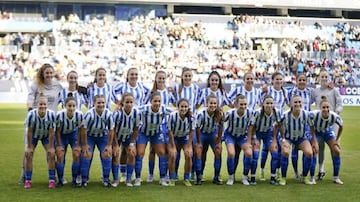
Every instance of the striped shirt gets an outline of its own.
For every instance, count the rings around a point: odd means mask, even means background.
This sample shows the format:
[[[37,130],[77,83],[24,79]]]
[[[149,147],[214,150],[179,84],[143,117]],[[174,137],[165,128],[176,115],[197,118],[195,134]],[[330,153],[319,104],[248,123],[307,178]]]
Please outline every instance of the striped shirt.
[[[133,133],[134,129],[139,126],[140,122],[140,113],[138,109],[133,108],[129,114],[126,114],[126,113],[123,108],[122,109],[113,113],[113,115],[115,126],[115,134],[117,135],[117,139],[123,141],[124,141],[130,137]]]
[[[88,89],[88,109],[92,109],[90,108],[94,107],[94,97],[97,95],[102,95],[106,98],[105,99],[106,108],[109,109],[111,108],[111,101],[113,101],[115,103],[119,102],[118,101],[115,95],[115,93],[112,86],[109,84],[105,83],[104,87],[98,87],[96,83],[95,83],[89,88]]]
[[[173,94],[166,89],[162,90],[157,90],[157,92],[159,92],[161,96],[161,104],[166,106],[170,106],[168,105],[172,104],[176,105],[174,96],[173,95]],[[147,104],[150,103],[150,99],[151,93],[148,93],[145,99],[145,103]]]
[[[189,135],[190,131],[195,129],[196,123],[194,117],[187,117],[183,119],[180,118],[180,115],[178,111],[175,111],[170,114],[168,122],[168,130],[173,132],[174,137],[184,137],[188,135]]]
[[[251,117],[252,117],[252,111],[248,109],[247,108],[242,116],[238,116],[237,109],[232,109],[228,111],[227,110],[224,121],[229,123],[226,129],[225,128],[225,132],[235,137],[246,136]]]
[[[223,93],[219,88],[217,91],[213,91],[209,88],[205,88],[200,91],[199,98],[197,104],[198,105],[202,105],[206,106],[206,99],[210,94],[214,94],[217,98],[218,104],[221,108],[222,107],[225,105],[229,105],[231,102],[227,95],[226,91],[224,89]]]
[[[204,108],[197,113],[197,116],[196,121],[197,119],[196,126],[198,128],[200,128],[201,133],[205,133],[210,134],[214,132],[218,128],[219,124],[215,119],[215,113],[210,116],[207,111],[207,108]]]
[[[283,120],[283,124],[285,131],[284,129],[285,135],[284,133],[285,138],[289,139],[293,141],[297,141],[300,137],[301,138],[305,137],[306,130],[309,126],[313,126],[312,120],[310,118],[310,112],[302,109],[298,117],[294,117],[294,116],[290,110],[289,110],[285,112]]]
[[[332,127],[334,123],[339,124],[337,125],[341,126],[343,125],[343,121],[341,117],[334,112],[332,111],[330,111],[329,117],[326,119],[322,117],[321,112],[320,110],[316,110],[311,112],[310,116],[313,122],[314,126],[316,132],[324,132]]]
[[[104,109],[104,110],[101,115],[98,115],[95,108],[92,108],[86,112],[84,116],[84,119],[82,125],[83,128],[87,129],[87,134],[88,136],[101,137],[108,135],[109,130],[115,129],[114,128],[114,122],[113,118],[112,113],[109,109]]]
[[[180,95],[179,92],[180,84],[176,84],[174,88],[174,96],[177,103],[181,98],[184,98],[188,100],[189,102],[189,107],[192,111],[194,114],[196,110],[196,105],[198,102],[199,97],[200,93],[200,89],[198,85],[194,84],[192,84],[189,86],[183,86],[181,93]]]
[[[137,108],[140,110],[141,118],[140,131],[147,136],[154,136],[160,133],[161,133],[161,126],[164,120],[172,111],[173,110],[163,105],[161,105],[159,111],[157,112],[153,112],[151,108],[151,105],[144,105]]]
[[[312,89],[307,87],[303,90],[298,89],[297,87],[294,87],[289,90],[288,91],[288,102],[290,103],[293,96],[297,95],[301,97],[302,99],[302,101],[303,109],[307,111],[311,111],[311,103],[312,105],[311,97],[311,93]]]
[[[140,106],[145,104],[146,98],[148,95],[150,91],[150,89],[146,87],[146,86],[139,82],[137,83],[136,87],[132,87],[128,82],[121,82],[114,87],[114,91],[117,97],[117,99],[121,100],[122,95],[126,92],[130,93],[134,96],[135,104],[136,106]]]
[[[257,109],[253,114],[253,115],[250,120],[251,125],[254,125],[256,130],[256,132],[268,132],[272,130],[274,123],[278,123],[281,122],[282,118],[280,112],[277,110],[273,111],[270,115],[266,115],[266,113],[261,114],[261,110],[263,109]]]
[[[32,129],[32,133],[34,138],[36,138],[40,139],[45,138],[49,136],[49,129],[53,128],[54,130],[56,123],[56,117],[55,113],[51,110],[47,109],[44,117],[40,117],[37,109],[32,109],[27,115],[26,121],[26,125],[27,127]]]
[[[270,86],[267,93],[262,93],[262,97],[261,99],[262,101],[266,94],[271,95],[274,100],[274,104],[276,109],[280,111],[281,115],[284,111],[285,105],[289,103],[288,101],[287,94],[288,96],[287,90],[283,88],[283,90],[277,90],[272,87],[274,86]],[[285,95],[284,93],[285,91]]]
[[[83,121],[83,115],[81,111],[76,110],[72,118],[69,118],[65,109],[57,113],[56,118],[56,127],[60,129],[60,134],[69,134],[73,132],[78,129],[81,125]]]
[[[60,98],[59,102],[60,104],[61,102],[63,110],[65,107],[65,102],[67,98],[69,93],[72,93],[72,97],[76,100],[76,110],[82,111],[82,105],[87,103],[87,97],[83,94],[79,93],[76,89],[76,91],[70,91],[66,88],[65,88],[61,90],[60,94]]]
[[[244,95],[247,99],[248,105],[247,103],[247,108],[251,110],[255,110],[256,108],[256,106],[261,104],[261,93],[259,89],[254,88],[250,91],[247,91],[244,86],[240,86],[236,88],[235,88],[229,93],[229,97],[232,102],[236,102],[235,101],[236,96],[240,94]]]

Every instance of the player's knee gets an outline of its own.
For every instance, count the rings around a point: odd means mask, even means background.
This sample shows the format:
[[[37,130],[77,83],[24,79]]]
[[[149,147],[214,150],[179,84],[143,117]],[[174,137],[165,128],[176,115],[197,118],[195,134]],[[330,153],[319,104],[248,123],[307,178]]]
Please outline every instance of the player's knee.
[[[341,151],[338,145],[334,145],[333,151],[333,155],[336,156],[340,156]]]
[[[193,154],[192,150],[185,150],[184,152],[185,156],[185,159],[191,159],[193,155]]]

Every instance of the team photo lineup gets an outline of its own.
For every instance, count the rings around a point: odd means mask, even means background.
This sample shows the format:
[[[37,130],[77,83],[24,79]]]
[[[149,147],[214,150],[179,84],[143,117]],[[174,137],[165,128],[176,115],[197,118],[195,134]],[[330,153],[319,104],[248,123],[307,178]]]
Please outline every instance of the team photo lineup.
[[[32,163],[37,145],[40,141],[46,152],[49,181],[48,188],[62,187],[66,182],[64,174],[65,162],[72,155],[71,176],[66,176],[74,187],[86,187],[98,182],[90,174],[95,148],[99,151],[101,165],[101,182],[104,187],[117,187],[124,184],[128,187],[143,185],[141,175],[148,171],[142,169],[145,164],[149,166],[147,182],[154,182],[155,161],[158,156],[159,182],[160,186],[202,185],[204,169],[214,170],[212,183],[218,185],[234,185],[236,180],[245,185],[257,186],[257,181],[268,181],[272,185],[286,185],[291,173],[288,168],[292,168],[296,180],[307,185],[321,184],[321,180],[325,177],[324,160],[324,151],[327,144],[331,152],[333,173],[327,172],[326,178],[332,175],[333,183],[341,186],[344,182],[340,179],[341,153],[340,140],[343,129],[343,121],[339,114],[343,111],[342,101],[339,90],[332,82],[328,70],[323,67],[318,74],[319,87],[310,87],[307,76],[303,73],[297,73],[294,87],[284,88],[285,76],[280,72],[273,72],[269,83],[260,87],[255,87],[255,74],[249,71],[242,76],[243,84],[226,91],[222,77],[215,69],[208,76],[206,86],[202,89],[193,78],[194,70],[184,67],[178,82],[167,86],[168,73],[166,69],[158,70],[153,76],[153,82],[150,87],[139,80],[141,72],[135,67],[128,68],[124,74],[127,80],[113,85],[107,82],[107,68],[96,68],[94,79],[85,86],[79,86],[77,71],[71,71],[66,75],[67,87],[63,87],[54,77],[56,72],[51,64],[43,64],[36,73],[27,98],[27,106],[28,112],[25,123],[25,147],[23,163],[23,174],[19,180],[26,190],[32,187]],[[214,161],[213,168],[205,167],[209,146],[213,154]],[[226,165],[222,167],[222,151],[227,153]],[[148,162],[143,160],[148,145],[149,153]],[[228,176],[220,176],[221,169],[227,169]],[[270,161],[270,173],[264,167]],[[183,176],[179,176],[179,169],[184,170]],[[184,161],[183,168],[179,167],[180,161]]]

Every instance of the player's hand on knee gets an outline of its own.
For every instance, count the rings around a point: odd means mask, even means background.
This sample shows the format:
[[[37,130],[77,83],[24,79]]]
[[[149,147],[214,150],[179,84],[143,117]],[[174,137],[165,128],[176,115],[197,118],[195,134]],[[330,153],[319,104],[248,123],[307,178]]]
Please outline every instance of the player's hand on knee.
[[[60,158],[64,156],[65,152],[64,148],[61,146],[57,146],[56,149],[55,154],[56,152],[56,155]]]
[[[316,140],[313,140],[311,144],[312,146],[312,148],[314,155],[318,154],[319,150],[319,146]]]
[[[278,151],[278,146],[276,141],[274,141],[271,143],[270,150],[273,151]]]
[[[73,155],[79,157],[81,153],[81,149],[80,146],[75,146],[77,147],[74,147],[73,151]]]
[[[82,151],[82,155],[83,157],[88,159],[91,158],[91,154],[90,149],[88,145],[84,145],[86,146],[83,146]]]
[[[25,151],[25,156],[27,157],[31,157],[33,154],[33,148],[31,147],[27,147]]]

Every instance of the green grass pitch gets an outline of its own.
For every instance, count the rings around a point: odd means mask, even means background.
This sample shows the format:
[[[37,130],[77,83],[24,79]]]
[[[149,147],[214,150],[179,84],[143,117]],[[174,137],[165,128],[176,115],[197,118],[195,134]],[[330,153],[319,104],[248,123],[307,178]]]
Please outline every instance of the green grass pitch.
[[[237,182],[232,186],[223,185],[219,186],[211,184],[213,172],[213,155],[209,151],[205,174],[206,182],[201,186],[185,187],[182,183],[183,164],[180,165],[179,181],[175,187],[160,187],[157,181],[151,184],[144,182],[140,188],[129,188],[122,185],[116,188],[103,188],[100,182],[100,166],[98,153],[96,152],[90,173],[90,182],[88,188],[73,188],[68,184],[61,188],[51,190],[47,189],[47,169],[44,151],[40,145],[36,150],[34,158],[33,187],[29,190],[25,190],[22,185],[17,184],[20,174],[20,169],[24,147],[23,141],[24,127],[24,120],[26,113],[25,105],[0,104],[0,168],[1,172],[0,179],[0,201],[116,201],[223,201],[347,201],[359,201],[360,185],[360,107],[345,107],[342,116],[344,120],[344,129],[341,141],[342,153],[342,164],[340,176],[344,183],[343,187],[332,183],[332,166],[328,147],[326,151],[326,177],[316,185],[305,185],[294,180],[291,162],[288,171],[288,186],[271,186],[268,180],[264,182],[258,181],[258,186],[244,186],[239,182],[242,170],[242,163],[240,163],[236,174]],[[225,183],[227,179],[226,158],[226,150],[223,144],[222,178]],[[71,177],[71,156],[68,154],[65,172],[66,179],[69,181]],[[146,156],[144,160],[142,178],[146,179],[148,171]],[[266,166],[266,177],[269,178],[269,162]],[[155,172],[158,180],[158,169],[156,165]]]

